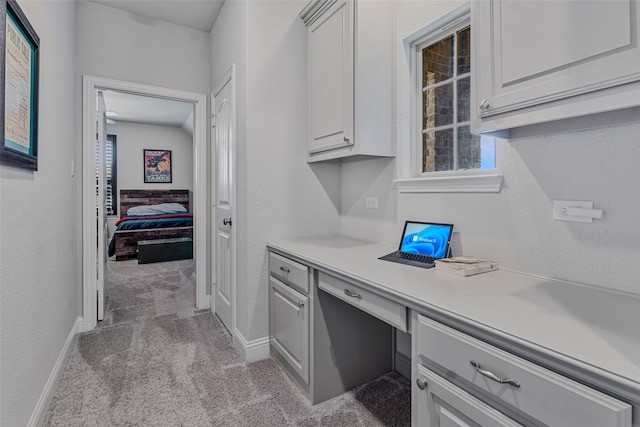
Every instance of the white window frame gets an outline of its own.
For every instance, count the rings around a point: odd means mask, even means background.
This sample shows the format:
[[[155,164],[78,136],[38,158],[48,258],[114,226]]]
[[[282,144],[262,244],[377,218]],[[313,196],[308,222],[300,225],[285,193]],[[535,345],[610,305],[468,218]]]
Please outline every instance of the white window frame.
[[[422,77],[420,60],[423,46],[436,42],[454,32],[470,26],[470,3],[467,3],[428,25],[404,39],[405,49],[408,53],[410,74],[409,97],[410,106],[407,110],[410,114],[410,136],[409,149],[404,151],[410,157],[409,161],[403,162],[401,178],[395,180],[396,188],[402,193],[472,193],[485,192],[496,193],[501,191],[503,177],[494,169],[480,169],[430,172],[422,173],[421,147],[422,139],[422,96]]]

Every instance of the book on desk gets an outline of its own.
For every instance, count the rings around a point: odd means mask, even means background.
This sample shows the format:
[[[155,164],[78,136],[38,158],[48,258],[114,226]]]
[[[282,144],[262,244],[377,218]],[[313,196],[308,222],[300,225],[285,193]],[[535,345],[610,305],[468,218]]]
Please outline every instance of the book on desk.
[[[435,267],[437,271],[443,271],[461,276],[470,276],[482,273],[493,271],[498,269],[497,263],[487,260],[479,258],[467,256],[460,256],[456,257],[446,258],[435,260]]]

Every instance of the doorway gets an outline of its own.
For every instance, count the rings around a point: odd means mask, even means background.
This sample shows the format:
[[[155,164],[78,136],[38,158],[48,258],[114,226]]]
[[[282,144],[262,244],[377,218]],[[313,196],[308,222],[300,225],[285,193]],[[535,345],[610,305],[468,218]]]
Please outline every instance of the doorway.
[[[196,299],[195,304],[197,309],[208,309],[211,305],[210,298],[207,294],[207,266],[208,262],[207,237],[207,112],[206,95],[84,75],[83,80],[83,136],[82,140],[83,154],[83,200],[82,204],[83,218],[82,230],[83,256],[83,330],[87,331],[96,328],[99,308],[98,302],[101,298],[98,294],[99,266],[96,262],[98,254],[98,238],[96,232],[96,207],[97,199],[95,183],[95,141],[97,129],[95,117],[97,93],[102,90],[110,90],[137,95],[192,103],[194,111],[193,144],[193,193],[192,210],[194,215],[193,230],[193,254],[195,263],[196,285]]]

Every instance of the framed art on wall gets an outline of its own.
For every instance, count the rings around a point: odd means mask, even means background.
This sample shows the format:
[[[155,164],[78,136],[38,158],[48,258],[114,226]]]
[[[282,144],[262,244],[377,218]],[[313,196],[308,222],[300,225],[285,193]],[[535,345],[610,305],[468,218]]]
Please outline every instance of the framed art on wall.
[[[39,50],[40,40],[24,13],[15,0],[0,0],[0,30],[3,35],[1,42],[2,61],[0,61],[0,96],[2,104],[0,111],[0,163],[36,171],[38,167],[37,149],[38,141],[38,99],[39,77]]]
[[[144,183],[172,183],[172,175],[171,152],[170,150],[158,150],[144,149]]]

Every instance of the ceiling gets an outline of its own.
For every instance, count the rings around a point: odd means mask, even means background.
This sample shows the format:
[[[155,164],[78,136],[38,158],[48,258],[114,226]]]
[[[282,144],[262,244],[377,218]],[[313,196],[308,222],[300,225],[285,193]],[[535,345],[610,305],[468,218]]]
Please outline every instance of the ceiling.
[[[118,122],[127,122],[151,124],[178,127],[183,127],[187,119],[192,115],[194,107],[192,103],[178,101],[131,94],[110,90],[103,91],[107,112],[107,117]],[[108,113],[118,113],[116,115]]]
[[[137,14],[196,29],[209,33],[222,7],[224,0],[88,0],[98,3]]]

